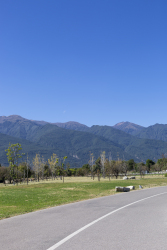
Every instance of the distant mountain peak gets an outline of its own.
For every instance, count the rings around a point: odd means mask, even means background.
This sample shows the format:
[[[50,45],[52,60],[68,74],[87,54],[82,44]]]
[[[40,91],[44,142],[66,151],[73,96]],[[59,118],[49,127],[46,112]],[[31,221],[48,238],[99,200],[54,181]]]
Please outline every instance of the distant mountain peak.
[[[127,121],[125,122],[120,122],[114,125],[113,127],[125,126],[124,127],[126,126],[133,127],[135,128],[140,127],[145,128],[143,126],[133,123]]]
[[[9,116],[0,116],[0,123],[2,123],[6,121],[15,122],[19,120],[19,121],[26,120],[28,120],[18,115],[11,115]]]
[[[67,129],[82,131],[86,131],[89,127],[85,125],[78,122],[72,121],[68,121],[70,122],[60,123],[61,122],[55,123],[51,123],[58,126],[59,127]]]
[[[123,131],[130,134],[134,135],[140,131],[145,127],[138,125],[137,124],[126,121],[127,122],[122,122],[118,123],[113,126],[115,128]]]
[[[126,123],[130,123],[128,122],[120,122],[114,125],[115,126],[120,126]]]

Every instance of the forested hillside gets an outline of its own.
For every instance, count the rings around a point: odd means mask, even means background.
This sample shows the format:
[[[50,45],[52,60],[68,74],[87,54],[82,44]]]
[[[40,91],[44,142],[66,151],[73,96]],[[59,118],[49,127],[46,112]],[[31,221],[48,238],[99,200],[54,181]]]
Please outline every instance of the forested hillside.
[[[159,140],[141,139],[126,133],[113,128],[114,127],[106,126],[92,126],[89,130],[89,132],[98,135],[102,136],[120,145],[122,145],[124,151],[130,155],[133,155],[133,158],[137,158],[139,162],[140,161],[146,161],[146,159],[152,159],[155,161],[163,155],[161,154],[166,154],[167,152],[167,143]]]
[[[23,147],[23,151],[27,154],[28,153],[31,160],[35,155],[35,154],[40,152],[46,160],[55,152],[60,158],[67,154],[69,163],[78,167],[89,161],[90,151],[97,159],[102,151],[106,151],[106,158],[109,153],[111,153],[112,159],[121,159],[128,160],[132,158],[137,162],[142,161],[146,161],[147,159],[151,159],[155,161],[161,157],[162,155],[167,153],[167,142],[162,141],[160,140],[166,140],[165,133],[166,125],[155,125],[148,128],[144,128],[138,133],[137,137],[129,134],[119,129],[117,129],[111,126],[94,126],[90,127],[77,123],[67,123],[69,126],[62,127],[42,121],[34,121],[23,118],[19,116],[11,116],[7,117],[0,117],[0,163],[7,164],[6,154],[4,150],[8,147],[9,143],[21,143]],[[154,140],[154,138],[161,139],[159,140]],[[145,138],[146,136],[151,139]],[[85,131],[78,131],[83,130]],[[144,138],[137,138],[142,137]]]
[[[68,161],[72,163],[74,166],[78,166],[79,163],[78,160],[69,155],[65,150],[61,150],[60,148],[53,148],[40,145],[36,143],[31,142],[27,140],[10,136],[3,134],[0,133],[0,161],[1,165],[9,166],[8,165],[8,161],[7,157],[6,152],[5,150],[9,147],[9,143],[13,144],[20,143],[22,147],[22,152],[26,154],[24,156],[23,154],[21,161],[26,161],[27,159],[27,153],[28,155],[29,160],[31,163],[33,159],[37,153],[44,157],[45,161],[46,161],[50,158],[53,153],[56,153],[60,158],[64,156],[64,155],[68,155]]]
[[[152,126],[150,126],[148,127],[143,129],[135,135],[138,136],[136,137],[143,138],[158,140],[161,140],[167,142],[167,124],[156,124]]]

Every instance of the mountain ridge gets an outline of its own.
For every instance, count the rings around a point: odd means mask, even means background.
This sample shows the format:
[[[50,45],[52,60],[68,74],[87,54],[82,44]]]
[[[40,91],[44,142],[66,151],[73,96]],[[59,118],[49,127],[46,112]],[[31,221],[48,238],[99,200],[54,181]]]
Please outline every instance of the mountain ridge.
[[[94,154],[97,159],[102,151],[106,151],[106,155],[111,151],[113,159],[117,159],[118,155],[123,159],[127,160],[132,158],[136,161],[145,161],[149,158],[155,161],[163,154],[167,154],[167,143],[157,137],[157,141],[153,138],[143,138],[141,133],[148,129],[134,123],[124,122],[118,123],[116,128],[113,126],[105,126],[93,125],[92,128],[78,122],[56,123],[51,123],[43,121],[29,120],[20,116],[14,115],[15,116],[0,117],[0,133],[17,138],[24,139],[24,143],[28,145],[31,142],[33,152],[38,151],[36,147],[41,146],[43,150],[47,150],[47,154],[51,156],[52,152],[62,155],[68,155],[68,158],[71,164],[77,164],[78,167],[89,161],[90,152],[94,153]],[[132,133],[138,131],[137,136],[132,135]],[[131,131],[126,132],[122,130],[131,129]],[[0,147],[2,146],[3,140],[0,140]],[[7,145],[9,142],[7,136],[4,140],[8,141]],[[119,130],[120,126],[124,126]],[[28,149],[31,152],[29,145]],[[1,163],[1,156],[0,161]]]

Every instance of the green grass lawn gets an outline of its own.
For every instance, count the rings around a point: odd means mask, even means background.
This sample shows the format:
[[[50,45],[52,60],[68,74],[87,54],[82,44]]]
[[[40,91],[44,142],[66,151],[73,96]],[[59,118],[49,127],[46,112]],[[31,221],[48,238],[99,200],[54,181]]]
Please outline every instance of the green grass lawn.
[[[1,219],[21,214],[46,208],[78,201],[115,194],[115,186],[123,186],[134,185],[136,190],[141,184],[144,188],[148,188],[158,186],[163,186],[167,185],[167,178],[161,176],[157,177],[146,177],[142,179],[132,180],[125,180],[127,181],[111,179],[113,180],[109,181],[108,179],[102,180],[99,183],[96,178],[94,181],[87,177],[83,177],[65,178],[65,183],[59,180],[43,182],[29,185],[23,184],[16,186],[11,185],[5,186],[1,184],[0,187],[0,219]]]

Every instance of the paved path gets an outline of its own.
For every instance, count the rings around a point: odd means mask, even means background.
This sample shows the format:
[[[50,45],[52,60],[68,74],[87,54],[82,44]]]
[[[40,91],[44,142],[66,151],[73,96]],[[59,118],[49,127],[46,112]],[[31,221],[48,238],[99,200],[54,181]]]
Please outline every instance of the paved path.
[[[111,196],[60,206],[6,219],[0,221],[0,249],[9,250],[51,250],[55,249],[64,250],[70,249],[71,250],[110,250],[136,250],[143,249],[141,250],[167,249],[167,187],[161,187],[137,191],[132,191],[128,193],[123,193]],[[72,234],[76,231],[76,235],[65,242],[56,248],[56,244]],[[83,231],[78,232],[79,228]],[[88,225],[93,222],[95,224]]]

